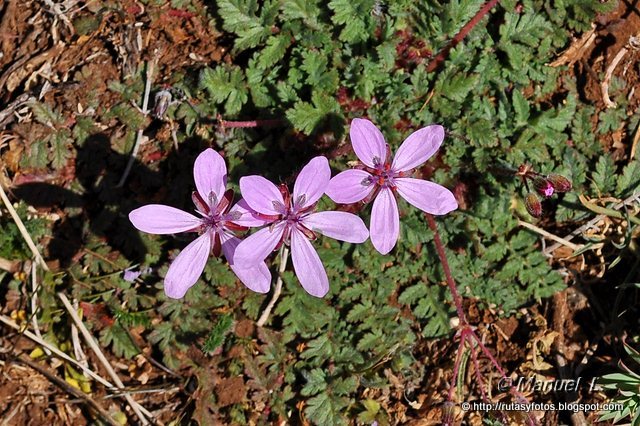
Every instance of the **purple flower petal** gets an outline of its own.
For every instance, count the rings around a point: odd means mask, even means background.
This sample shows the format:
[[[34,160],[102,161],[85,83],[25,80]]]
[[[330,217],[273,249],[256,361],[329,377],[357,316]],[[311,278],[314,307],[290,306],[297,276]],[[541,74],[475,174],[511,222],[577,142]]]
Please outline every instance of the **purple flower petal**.
[[[372,209],[370,229],[370,235],[372,243],[376,249],[382,254],[386,254],[390,252],[396,244],[399,236],[399,214],[395,197],[391,190],[387,188],[382,188],[376,197]]]
[[[392,165],[392,169],[397,172],[410,170],[422,164],[434,154],[438,150],[444,139],[444,128],[439,125],[431,125],[414,132],[403,142],[397,151]]]
[[[284,201],[282,195],[277,187],[273,183],[261,176],[254,175],[240,178],[240,187],[243,198],[251,209],[259,213],[267,215],[275,215],[283,213],[281,210],[277,209],[278,204],[284,208]]]
[[[421,210],[428,213],[436,215],[442,215],[457,209],[458,205],[454,195],[446,188],[438,184],[425,180],[409,178],[395,178],[398,194],[411,204]]]
[[[295,272],[303,288],[311,295],[317,297],[323,297],[329,291],[329,284],[327,275],[323,265],[316,251],[306,236],[294,228],[291,232],[291,256]]]
[[[376,186],[370,183],[367,185],[364,184],[372,175],[366,171],[354,169],[341,172],[330,180],[326,193],[334,202],[342,204],[348,204],[358,202],[366,198]]]
[[[182,298],[186,294],[187,290],[195,284],[203,271],[211,251],[211,237],[209,233],[205,233],[189,244],[176,258],[171,264],[165,277],[164,286],[165,293],[168,297],[176,299]]]
[[[128,268],[123,271],[123,278],[124,280],[129,282],[133,282],[142,274],[142,270],[135,270],[132,268]]]
[[[224,159],[213,149],[209,148],[202,152],[196,159],[194,165],[194,178],[197,190],[201,197],[208,203],[210,193],[215,194],[215,198],[219,202],[224,194],[226,186],[227,171]],[[216,206],[209,206],[213,208]]]
[[[233,271],[244,285],[254,292],[265,293],[269,292],[271,281],[271,275],[268,268],[264,262],[259,263],[257,267],[247,268],[238,267],[234,263],[235,250],[242,240],[232,235],[221,234],[222,248],[224,255]]]
[[[356,118],[352,120],[350,128],[350,135],[353,149],[360,161],[370,167],[374,167],[378,164],[382,164],[386,161],[387,151],[387,146],[384,137],[378,128],[369,120]]]
[[[141,231],[153,234],[170,234],[190,231],[194,230],[202,224],[202,220],[191,214],[169,206],[156,204],[150,204],[131,211],[129,215],[129,219],[135,227]]]
[[[228,213],[228,216],[233,218],[231,221],[236,224],[241,226],[252,227],[258,227],[266,225],[271,222],[265,220],[258,217],[256,212],[252,209],[249,206],[244,199],[241,199],[232,207]],[[239,216],[237,219],[234,217]]]
[[[331,178],[331,172],[328,161],[325,156],[317,156],[308,162],[297,176],[293,190],[293,202],[296,207],[303,208],[314,204],[324,193],[328,185]]]
[[[236,248],[233,258],[233,264],[239,267],[249,268],[257,266],[260,263],[274,250],[283,237],[283,233],[286,225],[283,221],[262,229],[243,240]]]
[[[363,243],[369,236],[369,232],[361,218],[353,214],[347,212],[331,211],[325,211],[323,212],[313,213],[303,218],[302,223],[306,227],[323,234],[331,238],[352,243]]]

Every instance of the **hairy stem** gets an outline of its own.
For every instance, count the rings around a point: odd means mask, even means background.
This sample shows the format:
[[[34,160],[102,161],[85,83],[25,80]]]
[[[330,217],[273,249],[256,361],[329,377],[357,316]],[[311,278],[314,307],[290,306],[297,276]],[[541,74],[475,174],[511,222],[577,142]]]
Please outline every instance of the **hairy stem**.
[[[469,33],[482,19],[500,0],[490,0],[480,9],[468,23],[463,26],[460,30],[440,52],[431,60],[426,69],[427,72],[432,72],[438,69],[441,64],[445,61],[451,49],[458,45]]]
[[[454,388],[459,372],[461,359],[465,344],[468,343],[470,348],[472,361],[474,364],[477,378],[483,398],[486,400],[487,396],[483,387],[485,383],[479,373],[479,365],[476,350],[472,340],[475,340],[480,351],[487,357],[490,362],[499,373],[503,379],[508,379],[506,373],[497,360],[484,345],[467,320],[463,310],[462,299],[458,292],[446,255],[445,249],[439,234],[436,222],[432,215],[425,213],[430,228],[433,232],[435,246],[443,268],[448,286],[451,292],[454,303],[460,322],[458,326],[460,341],[458,347],[458,351],[454,365],[453,375],[448,395],[448,401],[452,403],[453,399]],[[514,386],[510,386],[510,391],[518,400],[527,401],[526,397],[519,392]],[[527,424],[532,425],[536,424],[535,420],[528,415]]]
[[[262,327],[267,321],[271,312],[281,293],[283,281],[282,276],[286,268],[289,253],[289,249],[283,244],[280,251],[280,261],[277,279],[273,295],[271,299],[260,317],[257,322],[257,326]]]
[[[230,121],[224,120],[219,117],[219,122],[221,127],[226,128],[242,128],[265,127],[277,126],[282,125],[284,121],[280,119],[251,120],[249,121]]]
[[[462,303],[462,299],[459,294],[449,266],[444,247],[439,234],[435,220],[431,214],[425,213],[430,228],[433,232],[434,236],[434,242],[436,246],[436,250],[442,264],[448,286],[453,298],[456,309],[461,325],[468,325],[463,309]]]

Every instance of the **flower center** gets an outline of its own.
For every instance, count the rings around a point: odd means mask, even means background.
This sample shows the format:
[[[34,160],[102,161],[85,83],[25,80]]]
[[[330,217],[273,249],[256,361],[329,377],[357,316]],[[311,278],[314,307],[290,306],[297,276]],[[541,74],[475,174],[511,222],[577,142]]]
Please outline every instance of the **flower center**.
[[[392,171],[390,163],[386,163],[382,164],[376,164],[376,168],[367,168],[367,170],[372,176],[368,178],[368,182],[362,182],[367,185],[374,184],[379,187],[384,188],[388,188],[395,189],[396,186],[394,180],[394,179],[400,175],[393,170]]]

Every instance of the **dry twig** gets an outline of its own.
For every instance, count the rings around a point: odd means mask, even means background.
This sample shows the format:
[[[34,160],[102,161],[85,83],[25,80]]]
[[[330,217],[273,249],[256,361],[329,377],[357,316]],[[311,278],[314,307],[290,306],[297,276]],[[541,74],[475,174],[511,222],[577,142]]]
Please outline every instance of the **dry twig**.
[[[48,266],[41,255],[23,223],[7,196],[4,190],[0,184],[0,197],[5,205],[10,214],[15,222],[21,234],[25,240],[36,260],[45,271],[50,271]]]
[[[281,293],[283,281],[282,276],[286,268],[289,252],[289,250],[284,244],[280,253],[280,262],[279,269],[273,296],[257,322],[257,326],[262,327],[266,322],[271,312]]]
[[[570,248],[574,251],[579,250],[582,246],[572,243],[569,241],[550,233],[549,232],[530,223],[519,220],[518,224],[524,227],[537,233],[542,236],[555,241],[560,244]]]
[[[96,373],[79,363],[68,355],[49,343],[35,335],[35,334],[21,327],[8,317],[0,314],[0,322],[1,322],[19,332],[23,335],[37,343],[43,347],[49,349],[53,354],[55,356],[72,364],[88,375],[92,378],[106,387],[110,390],[118,389],[114,385],[104,379]]]
[[[35,362],[25,357],[15,357],[14,361],[25,364],[44,376],[50,381],[66,392],[81,400],[94,409],[102,420],[113,426],[120,426],[120,424],[111,417],[109,413],[94,400],[79,390],[70,385],[64,380],[60,378],[52,372]]]
[[[146,76],[145,91],[143,100],[142,111],[146,116],[149,112],[148,108],[152,81],[153,81],[153,76],[158,59],[157,52],[155,52],[154,59],[148,63],[148,66]],[[136,141],[123,174],[120,180],[116,186],[119,188],[123,186],[128,176],[135,161],[141,144],[143,139],[143,129],[139,129],[137,133]]]
[[[124,389],[125,387],[123,383],[92,336],[82,322],[77,313],[73,308],[67,297],[62,293],[58,293],[58,296],[71,316],[74,322],[79,329],[88,344],[98,358],[105,369],[118,388]],[[139,418],[143,425],[148,425],[149,423],[147,416],[152,418],[153,416],[133,399],[130,394],[126,393],[124,396],[127,401],[138,418]],[[143,409],[147,413],[143,414]]]
[[[31,306],[31,310],[32,324],[34,331],[35,335],[42,339],[42,337],[39,326],[37,318],[38,304],[38,298],[37,271],[37,267],[36,262],[32,262],[31,267],[31,281],[32,287]],[[45,353],[49,356],[51,355],[51,351],[47,348],[43,347]]]
[[[605,217],[607,215],[600,214],[585,224],[573,231],[569,234],[562,239],[569,242],[574,238],[593,226]],[[636,192],[626,199],[612,207],[613,209],[618,210],[622,208],[623,206],[628,205],[640,198],[640,192]],[[564,244],[557,243],[549,247],[544,250],[544,254],[547,256]]]

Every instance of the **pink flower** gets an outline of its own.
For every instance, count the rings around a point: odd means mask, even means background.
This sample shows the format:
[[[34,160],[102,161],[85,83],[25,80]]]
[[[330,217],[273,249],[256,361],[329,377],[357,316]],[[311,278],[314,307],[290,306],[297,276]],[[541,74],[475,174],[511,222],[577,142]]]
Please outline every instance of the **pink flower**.
[[[451,191],[442,186],[432,182],[408,177],[414,169],[424,163],[437,151],[444,139],[444,128],[439,125],[431,125],[412,133],[401,145],[392,160],[389,148],[381,132],[373,123],[365,119],[354,119],[351,124],[350,133],[353,149],[362,164],[358,168],[341,172],[331,180],[326,193],[336,203],[348,204],[363,201],[367,202],[374,198],[370,224],[371,240],[375,248],[382,254],[388,254],[396,244],[399,234],[399,215],[396,200],[397,193],[408,202],[422,211],[436,215],[442,215],[456,209],[458,205]]]
[[[211,252],[218,257],[222,251],[235,275],[250,289],[265,294],[270,288],[271,276],[266,264],[257,262],[250,268],[240,268],[235,264],[234,255],[240,239],[235,236],[233,231],[247,230],[247,226],[259,226],[265,222],[254,217],[247,209],[246,203],[242,200],[230,209],[234,191],[226,191],[226,166],[222,157],[212,149],[207,149],[198,156],[194,165],[194,178],[197,190],[191,195],[199,217],[169,206],[153,204],[144,206],[134,210],[129,214],[129,219],[138,230],[153,234],[170,234],[182,232],[197,232],[201,235],[188,245],[176,258],[170,266],[165,278],[165,292],[168,297],[178,299],[183,297],[189,288],[195,284],[204,269]]]
[[[308,293],[317,297],[323,297],[329,290],[328,277],[317,253],[310,242],[316,238],[316,232],[332,238],[353,243],[361,243],[367,240],[369,234],[362,220],[352,213],[328,211],[315,212],[315,204],[324,193],[332,175],[326,157],[319,156],[312,159],[301,171],[294,184],[292,195],[284,184],[279,188],[265,178],[258,176],[248,176],[240,179],[240,188],[247,205],[256,212],[255,216],[271,224],[267,227],[263,228],[240,243],[236,251],[235,260],[237,265],[250,266],[261,262],[283,243],[290,246],[293,266],[301,284]]]

